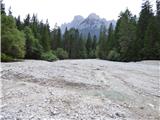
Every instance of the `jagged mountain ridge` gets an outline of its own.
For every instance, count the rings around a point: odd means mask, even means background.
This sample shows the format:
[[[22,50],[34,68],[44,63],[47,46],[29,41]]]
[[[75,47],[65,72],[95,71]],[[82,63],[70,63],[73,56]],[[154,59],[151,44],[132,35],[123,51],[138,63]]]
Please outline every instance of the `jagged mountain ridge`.
[[[115,28],[116,22],[115,20],[108,20],[108,21],[104,18],[100,18],[99,16],[94,13],[91,13],[87,18],[83,18],[82,16],[78,15],[73,17],[75,18],[69,23],[62,24],[61,27],[62,35],[65,31],[66,26],[68,30],[69,29],[74,28],[78,29],[80,33],[82,33],[84,37],[88,37],[87,36],[90,31],[91,35],[91,36],[96,35],[98,38],[99,36],[100,28],[103,24],[104,27],[105,25],[107,29],[108,28],[111,22]]]

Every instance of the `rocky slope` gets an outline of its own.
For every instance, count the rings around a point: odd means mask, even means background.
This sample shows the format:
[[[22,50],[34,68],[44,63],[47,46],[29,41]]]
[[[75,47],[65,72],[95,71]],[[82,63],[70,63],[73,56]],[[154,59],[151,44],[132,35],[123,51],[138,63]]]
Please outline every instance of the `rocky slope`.
[[[159,104],[160,98],[159,83],[160,73],[159,69],[160,61],[149,61],[124,63],[99,60],[67,60],[52,62],[30,60],[26,60],[23,62],[5,63],[1,63],[1,90],[2,92],[0,98],[1,102],[0,106],[1,110],[0,115],[0,120],[94,120],[155,120],[159,120]]]
[[[83,17],[79,15],[75,16],[73,20],[69,23],[62,24],[61,27],[62,33],[66,32],[65,31],[66,26],[68,29],[75,28],[79,30],[80,32],[81,33],[82,33],[84,37],[88,37],[87,36],[90,31],[91,35],[92,36],[97,35],[95,36],[99,37],[99,34],[101,26],[106,26],[106,28],[108,28],[111,22],[115,28],[116,22],[115,20],[108,20],[108,21],[104,18],[100,18],[99,16],[94,13],[91,13],[87,18],[83,18]]]

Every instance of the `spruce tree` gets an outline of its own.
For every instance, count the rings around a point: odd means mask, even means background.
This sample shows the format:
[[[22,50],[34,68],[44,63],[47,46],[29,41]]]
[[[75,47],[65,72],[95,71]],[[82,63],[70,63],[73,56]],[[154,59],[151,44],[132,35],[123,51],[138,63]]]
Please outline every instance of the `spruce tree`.
[[[30,14],[28,14],[26,18],[25,20],[24,18],[24,26],[29,26],[30,24]]]
[[[97,48],[97,52],[98,56],[96,56],[102,59],[106,59],[106,40],[107,42],[106,30],[105,26],[101,26],[99,39],[99,43],[97,44],[99,44]]]
[[[63,39],[64,43],[63,41],[64,45],[63,44],[64,47],[63,48],[65,49],[63,50],[68,50],[68,31],[66,26],[65,31],[65,32],[63,36]]]
[[[62,46],[61,33],[60,26],[59,28],[56,24],[55,26],[51,34],[52,34],[51,37],[52,35],[51,41],[52,45],[52,49],[55,50],[58,48],[61,48]]]
[[[2,0],[0,1],[1,7],[1,14],[5,14],[6,16],[5,9],[5,4],[1,2],[4,2]]]
[[[23,30],[23,25],[21,21],[21,20],[19,15],[17,19],[16,17],[16,25],[18,29],[19,30]]]
[[[114,41],[114,32],[112,23],[111,23],[108,30],[108,37],[107,35],[108,39],[107,37],[106,48],[106,55],[107,57],[110,51],[111,50],[115,47],[113,43]]]
[[[27,26],[24,28],[25,37],[26,41],[25,40],[26,46],[26,53],[25,58],[30,59],[40,59],[40,58],[42,51],[42,47],[39,42],[38,39],[35,38],[33,33],[31,29]]]
[[[77,52],[78,57],[77,58],[81,59],[85,59],[87,57],[87,53],[84,39],[83,40],[82,34],[81,34],[78,40],[78,47],[77,45],[78,49],[77,47],[78,51],[78,54]]]
[[[145,34],[151,18],[153,17],[152,7],[149,1],[150,0],[145,0],[145,1],[142,5],[142,9],[140,13],[140,16],[138,21],[137,30],[137,35],[136,46],[137,46],[135,50],[137,56],[137,60],[138,59],[144,58],[145,54],[145,53],[144,49],[143,51],[144,45]]]
[[[93,37],[92,48],[92,50],[96,50],[97,42],[97,38],[95,34]]]
[[[119,37],[118,41],[120,46],[120,50],[121,60],[125,61],[129,61],[131,58],[129,57],[131,57],[129,52],[132,46],[133,41],[135,41],[136,37],[135,39],[136,33],[136,27],[134,23],[133,25],[133,21],[132,17],[133,17],[130,11],[128,9],[123,13],[121,13],[120,21],[119,30],[118,35],[119,33]]]
[[[86,43],[86,48],[88,57],[90,57],[90,55],[92,48],[92,40],[90,32],[89,31]]]

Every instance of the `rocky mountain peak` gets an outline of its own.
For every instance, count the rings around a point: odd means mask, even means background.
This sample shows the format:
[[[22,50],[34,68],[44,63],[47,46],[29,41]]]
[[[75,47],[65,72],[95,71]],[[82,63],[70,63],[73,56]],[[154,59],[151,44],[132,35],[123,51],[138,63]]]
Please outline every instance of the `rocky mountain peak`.
[[[75,18],[72,20],[77,21],[75,20],[80,21],[85,19],[81,16],[81,15],[77,15],[73,17]]]
[[[94,13],[93,13],[89,14],[90,15],[86,18],[91,19],[100,19],[100,17]]]
[[[69,23],[65,24],[62,24],[61,27],[62,33],[66,32],[65,31],[66,26],[68,29],[68,30],[72,28],[74,28],[78,29],[80,33],[82,33],[84,37],[88,37],[87,36],[90,31],[91,35],[92,36],[97,35],[95,36],[99,37],[100,29],[101,26],[106,26],[104,27],[108,28],[110,23],[112,23],[115,28],[116,21],[112,20],[111,21],[107,21],[105,18],[101,18],[97,15],[94,13],[90,13],[92,14],[89,14],[87,18],[84,18],[80,15],[78,15],[74,16],[73,20]]]

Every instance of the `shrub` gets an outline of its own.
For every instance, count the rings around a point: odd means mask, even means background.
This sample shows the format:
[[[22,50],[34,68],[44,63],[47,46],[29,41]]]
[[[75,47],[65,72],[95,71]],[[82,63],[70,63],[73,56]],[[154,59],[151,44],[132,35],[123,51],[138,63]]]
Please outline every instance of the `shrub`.
[[[120,58],[120,54],[114,50],[111,50],[109,53],[107,58],[110,60],[119,60]]]
[[[67,51],[66,51],[61,48],[57,48],[55,52],[56,56],[60,59],[67,59],[68,58],[68,54]]]
[[[45,52],[41,54],[41,59],[44,60],[51,61],[58,60],[57,56],[52,53],[54,52],[50,51],[47,51],[49,52]]]
[[[25,40],[24,33],[18,30],[16,27],[14,18],[12,16],[8,16],[2,15],[2,26],[1,31],[2,29],[1,34],[1,52],[7,55],[8,56],[10,56],[16,58],[24,58],[25,52]]]
[[[10,62],[15,60],[10,56],[7,55],[3,53],[1,53],[1,61],[4,62]]]
[[[87,57],[92,58],[96,58],[96,55],[94,50],[93,50],[89,52],[89,56]]]

